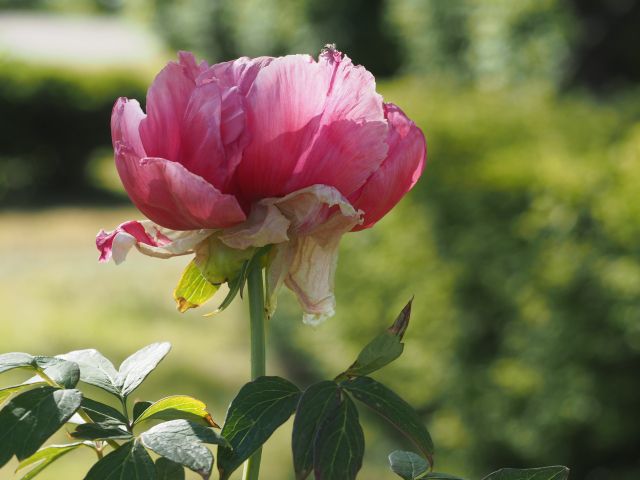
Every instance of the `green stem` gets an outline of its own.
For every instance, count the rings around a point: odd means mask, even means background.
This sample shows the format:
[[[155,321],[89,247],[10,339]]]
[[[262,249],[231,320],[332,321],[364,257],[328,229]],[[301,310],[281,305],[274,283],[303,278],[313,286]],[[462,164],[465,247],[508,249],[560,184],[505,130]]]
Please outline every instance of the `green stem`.
[[[248,291],[250,315],[251,357],[251,379],[253,380],[266,374],[266,360],[265,347],[266,343],[265,324],[266,323],[264,290],[262,269],[260,265],[254,265],[248,273],[247,283]],[[259,476],[262,449],[260,447],[247,461],[244,467],[243,480],[257,480]]]

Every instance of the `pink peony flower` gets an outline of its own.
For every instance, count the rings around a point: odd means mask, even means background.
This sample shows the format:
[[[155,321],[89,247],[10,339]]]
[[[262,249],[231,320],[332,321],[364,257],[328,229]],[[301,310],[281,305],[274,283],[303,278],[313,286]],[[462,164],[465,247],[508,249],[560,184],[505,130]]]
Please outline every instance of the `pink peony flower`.
[[[118,99],[113,110],[111,125],[117,171],[131,200],[150,221],[126,222],[110,233],[100,232],[97,238],[101,261],[122,262],[133,245],[147,255],[166,257],[195,252],[197,245],[213,236],[231,248],[243,250],[273,244],[266,278],[270,302],[275,306],[275,293],[283,283],[297,295],[303,309],[305,322],[314,323],[334,314],[333,284],[339,240],[344,233],[374,226],[414,185],[425,167],[426,149],[423,133],[396,105],[385,103],[375,89],[374,76],[333,48],[326,48],[317,61],[306,55],[239,59],[210,66],[196,62],[192,54],[181,51],[178,62],[170,62],[158,75],[147,93],[146,115],[136,100]]]

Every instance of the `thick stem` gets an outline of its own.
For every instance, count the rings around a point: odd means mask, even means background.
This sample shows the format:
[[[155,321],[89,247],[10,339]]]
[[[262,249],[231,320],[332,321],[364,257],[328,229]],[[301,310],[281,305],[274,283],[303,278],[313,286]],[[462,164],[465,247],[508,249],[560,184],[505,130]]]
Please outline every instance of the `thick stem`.
[[[266,338],[265,331],[266,323],[264,294],[263,275],[261,266],[255,264],[248,273],[247,281],[249,302],[250,316],[251,356],[251,379],[253,380],[266,374],[266,356],[265,352]],[[247,461],[244,467],[243,480],[257,480],[259,476],[260,463],[262,451],[260,447]]]

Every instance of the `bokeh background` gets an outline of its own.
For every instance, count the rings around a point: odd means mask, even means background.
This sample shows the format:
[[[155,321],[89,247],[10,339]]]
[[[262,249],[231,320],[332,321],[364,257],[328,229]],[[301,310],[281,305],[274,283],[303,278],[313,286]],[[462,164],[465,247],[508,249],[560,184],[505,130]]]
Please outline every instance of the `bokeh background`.
[[[119,362],[137,348],[156,340],[171,340],[174,351],[136,395],[151,400],[179,392],[204,399],[221,422],[228,403],[249,375],[247,313],[240,301],[219,317],[202,318],[214,305],[180,316],[170,297],[185,260],[160,261],[133,254],[123,266],[99,265],[92,240],[99,228],[110,229],[123,220],[140,217],[121,190],[112,161],[109,126],[110,110],[118,95],[142,99],[154,73],[180,49],[191,49],[211,63],[237,57],[317,51],[330,41],[375,73],[384,99],[398,103],[425,130],[430,156],[424,178],[397,208],[372,230],[344,237],[337,277],[338,314],[316,330],[302,325],[296,301],[287,294],[269,328],[269,371],[287,376],[302,386],[342,371],[366,341],[388,325],[411,295],[415,294],[414,311],[403,357],[377,375],[419,409],[437,446],[437,469],[475,480],[501,466],[569,465],[575,480],[640,479],[640,34],[640,1],[631,0],[0,0],[0,350],[52,354],[93,346]],[[367,446],[363,479],[393,479],[385,458],[394,449],[411,447],[383,423],[365,414]],[[266,480],[292,479],[289,452],[289,423],[266,446],[263,469]],[[80,478],[93,459],[88,451],[65,456],[43,479]],[[2,480],[12,478],[12,463],[0,472]]]

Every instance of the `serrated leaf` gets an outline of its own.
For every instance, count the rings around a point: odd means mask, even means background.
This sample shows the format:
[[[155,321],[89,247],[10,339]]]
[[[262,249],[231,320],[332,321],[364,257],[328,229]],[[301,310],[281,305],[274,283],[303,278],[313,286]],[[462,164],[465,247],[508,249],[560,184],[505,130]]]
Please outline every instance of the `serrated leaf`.
[[[81,405],[82,405],[83,409],[91,419],[93,422],[100,423],[108,422],[115,424],[128,425],[128,419],[118,410],[110,406],[88,398],[83,398]]]
[[[38,356],[34,358],[35,369],[39,373],[43,373],[50,379],[63,388],[70,389],[74,388],[77,384],[80,378],[80,369],[77,363],[63,359],[54,357]],[[34,383],[42,381],[44,377],[40,375],[36,375],[24,383]]]
[[[134,423],[138,420],[139,416],[143,414],[146,409],[150,407],[153,403],[154,402],[146,401],[138,401],[134,403],[133,410],[132,414],[133,414]]]
[[[364,453],[364,435],[360,424],[357,410],[353,401],[345,394],[340,405],[321,427],[318,432],[314,445],[314,471],[316,480],[354,480],[361,467]]]
[[[178,463],[205,477],[210,475],[213,464],[213,454],[203,443],[227,445],[226,440],[210,428],[206,427],[183,420],[174,420],[154,426],[140,435],[140,440],[144,446],[161,456]]]
[[[185,475],[184,468],[179,464],[168,459],[163,457],[161,457],[156,460],[155,464],[156,468],[156,480],[185,480]]]
[[[364,376],[378,370],[387,365],[396,359],[402,354],[404,347],[402,339],[409,322],[411,310],[412,300],[410,300],[390,327],[384,332],[376,337],[362,349],[356,360],[346,371],[339,375],[336,379],[338,381],[357,376]]]
[[[136,418],[134,425],[146,420],[155,419],[169,420],[182,419],[203,423],[208,426],[214,427],[218,427],[207,410],[206,404],[201,401],[189,396],[172,396],[161,399],[149,406],[141,415]]]
[[[308,387],[302,395],[297,406],[292,435],[292,447],[294,468],[297,480],[305,480],[313,469],[314,440],[321,424],[340,406],[340,391],[338,385],[331,381],[323,381]]]
[[[566,480],[569,475],[569,469],[564,466],[551,466],[547,467],[526,469],[521,469],[505,468],[492,473],[482,479],[485,480]]]
[[[300,395],[299,389],[290,382],[282,378],[269,376],[259,378],[244,385],[230,405],[221,434],[229,441],[232,448],[218,448],[218,469],[222,480],[228,479],[233,472],[270,437],[275,430],[289,418],[296,408]]]
[[[77,390],[56,389],[48,386],[44,386],[22,393],[11,400],[0,412],[0,467],[7,463],[14,454],[21,461],[34,454],[51,435],[61,427],[73,414],[81,404],[82,394]]]
[[[56,460],[73,450],[82,445],[82,441],[76,443],[61,445],[52,445],[43,449],[39,450],[31,456],[22,461],[18,466],[16,472],[30,466],[35,466],[27,473],[21,477],[21,480],[30,480]]]
[[[413,442],[420,452],[424,454],[432,464],[432,456],[434,452],[434,446],[430,435],[419,416],[409,404],[388,388],[376,381],[368,377],[358,377],[341,383],[341,385],[350,392],[359,400],[387,420],[409,439]]]
[[[80,366],[80,380],[84,382],[98,387],[108,392],[119,396],[120,391],[116,384],[118,373],[112,363],[98,351],[94,349],[87,349],[73,351],[59,356],[59,358],[75,362]]]
[[[174,298],[177,304],[178,310],[182,313],[191,308],[196,308],[208,301],[220,287],[209,282],[202,273],[199,267],[196,265],[195,260],[192,260],[185,269],[174,291]]]
[[[399,450],[391,453],[388,457],[391,470],[405,480],[414,480],[422,477],[419,477],[428,471],[429,467],[429,462],[421,456],[409,451],[399,451]]]
[[[156,471],[155,466],[151,458],[143,446],[137,441],[131,441],[119,447],[94,464],[85,477],[85,480],[156,480]]]
[[[123,426],[121,423],[107,422],[103,422],[99,423],[86,423],[77,425],[75,430],[70,434],[72,438],[78,439],[95,441],[96,440],[111,440],[122,439],[127,440],[132,438],[132,434],[127,430]]]
[[[120,367],[116,381],[116,385],[120,391],[120,395],[125,398],[133,392],[156,367],[165,356],[169,353],[171,346],[168,342],[150,344],[143,348],[124,360]]]

